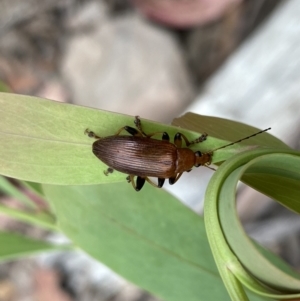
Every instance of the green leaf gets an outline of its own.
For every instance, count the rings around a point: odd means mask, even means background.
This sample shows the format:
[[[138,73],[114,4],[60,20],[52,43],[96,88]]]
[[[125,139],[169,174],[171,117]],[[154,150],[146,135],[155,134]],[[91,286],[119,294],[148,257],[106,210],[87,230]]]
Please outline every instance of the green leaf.
[[[58,231],[58,230],[55,223],[56,221],[54,217],[48,212],[39,211],[33,212],[28,212],[19,210],[5,206],[1,204],[0,205],[0,212],[6,215],[16,219],[20,221],[28,223],[32,225],[38,226],[48,230],[54,231]]]
[[[44,196],[43,190],[42,189],[42,185],[39,183],[24,181],[22,181],[22,184],[33,192],[37,194],[39,196],[43,198]]]
[[[0,92],[10,92],[10,88],[2,81],[0,79]]]
[[[263,171],[265,177],[278,175],[288,183],[291,179],[291,185],[284,191],[280,193],[291,197],[281,198],[281,202],[288,206],[294,203],[293,199],[296,195],[295,191],[300,192],[300,185],[294,185],[294,179],[298,177],[300,154],[295,151],[267,149],[261,149],[242,153],[226,161],[213,176],[207,189],[204,209],[207,232],[210,244],[217,264],[226,286],[231,296],[233,296],[238,292],[240,292],[240,288],[232,286],[232,281],[228,275],[228,270],[246,286],[256,292],[264,296],[274,297],[283,299],[299,297],[300,275],[295,272],[280,260],[276,257],[271,255],[260,247],[253,243],[246,235],[238,219],[235,208],[235,197],[236,185],[244,173],[248,177],[258,174]],[[263,189],[269,189],[268,185],[274,186],[272,182],[264,181]],[[276,190],[270,194],[278,198],[277,194],[280,190]],[[297,197],[294,200],[296,204],[293,208],[297,208]],[[273,289],[278,290],[276,295]]]
[[[126,183],[121,184],[92,186],[65,186],[45,185],[33,188],[44,192],[51,202],[52,208],[56,211],[59,228],[81,248],[131,281],[167,300],[223,300],[227,298],[226,292],[217,274],[207,243],[202,219],[164,192],[147,186],[138,194]],[[126,175],[116,172],[107,177],[102,173],[107,167],[92,154],[92,139],[83,134],[87,127],[102,137],[113,135],[121,128],[127,125],[133,126],[133,117],[55,102],[28,96],[0,93],[0,173],[23,180],[41,183],[66,185],[106,183],[124,181]],[[213,246],[222,277],[234,300],[246,300],[247,297],[240,282],[266,295],[269,292],[254,279],[248,275],[227,245],[219,223],[217,201],[213,200],[207,217],[209,230],[209,239]],[[209,133],[208,139],[203,143],[192,146],[204,153],[251,134],[257,130],[245,125],[236,124],[237,132],[229,121],[204,116],[206,125],[216,125],[215,132],[209,127],[201,129]],[[258,146],[272,146],[292,154],[288,147],[277,139],[265,133],[249,140],[215,152],[212,161],[218,163],[242,151]],[[146,132],[167,132],[172,136],[179,131],[186,135],[191,141],[201,134],[142,120],[143,128]],[[218,193],[225,174],[216,188],[214,180],[209,189],[212,194]],[[200,129],[199,121],[203,116],[196,116],[187,119],[196,120],[194,131]],[[260,173],[255,169],[246,181],[255,181]],[[252,150],[251,154],[243,164],[254,158],[257,150]],[[252,296],[250,300],[260,300],[259,297]],[[290,178],[298,180],[298,173]],[[281,198],[281,201],[286,203],[287,199]],[[213,135],[227,140],[220,140]],[[262,151],[268,153],[269,148]]]
[[[118,129],[126,125],[134,126],[133,117],[57,102],[29,96],[0,93],[0,141],[1,145],[0,152],[0,173],[11,177],[34,182],[56,184],[87,184],[124,181],[124,174],[115,172],[107,178],[102,172],[108,167],[92,154],[92,143],[95,141],[83,133],[88,128],[101,136],[114,135]],[[176,129],[142,120],[149,132],[165,130],[175,133]],[[200,135],[194,134],[194,138]]]
[[[149,185],[144,187],[142,191],[138,193],[133,190],[129,183],[121,183],[117,186],[112,184],[93,186],[61,186],[43,185],[45,194],[51,202],[57,216],[59,227],[76,245],[132,282],[165,300],[179,301],[222,300],[229,300],[223,285],[219,277],[208,245],[202,218],[180,203],[164,191],[154,188]],[[261,300],[254,296],[252,300]]]
[[[193,113],[189,112],[179,118],[175,118],[172,123],[173,125],[182,127],[189,130],[199,132],[206,132],[210,136],[227,141],[235,141],[240,139],[251,135],[259,130],[258,128],[251,126],[235,121],[217,117],[200,115]],[[287,145],[277,138],[273,136],[268,132],[251,138],[238,144],[245,145],[256,145],[268,147],[273,148],[279,148],[290,149]],[[267,128],[271,125],[266,125]]]
[[[242,178],[244,182],[265,194],[276,200],[283,205],[299,214],[300,212],[300,152],[294,152],[290,154],[285,154],[281,153],[265,156],[254,161],[252,163]]]
[[[83,134],[87,127],[102,137],[115,134],[117,130],[126,125],[134,126],[134,118],[129,116],[61,103],[30,96],[0,93],[0,173],[4,175],[22,180],[41,183],[56,184],[63,185],[92,184],[125,181],[125,175],[116,171],[108,177],[102,172],[108,167],[92,154],[92,144],[94,140]],[[172,138],[179,131],[186,135],[191,141],[201,134],[148,121],[142,119],[143,127],[146,132],[162,132],[167,131]],[[209,132],[210,136],[204,143],[198,144],[192,147],[205,153],[227,142],[217,139]],[[213,157],[213,162],[219,162],[246,148],[245,146],[237,144],[227,149],[219,150]],[[268,137],[271,135],[264,134],[260,136]]]
[[[20,201],[25,205],[32,209],[36,209],[36,204],[29,198],[23,193],[13,185],[4,177],[0,175],[0,190],[6,194],[15,198]]]
[[[63,246],[53,245],[49,243],[42,241],[32,239],[18,234],[5,232],[0,232],[0,259],[1,261],[14,259],[42,252],[57,250],[66,250],[71,248],[68,246]]]
[[[276,266],[277,262],[271,262],[272,258],[266,258],[248,238],[243,229],[239,221],[235,208],[235,194],[236,186],[243,173],[248,171],[248,169],[251,165],[251,173],[255,172],[255,166],[259,171],[268,164],[275,169],[269,169],[265,168],[264,173],[267,179],[268,171],[272,177],[276,177],[276,169],[281,176],[284,172],[288,175],[286,167],[291,167],[287,162],[298,162],[300,166],[300,155],[299,157],[288,154],[268,154],[262,155],[246,164],[243,168],[239,168],[228,177],[224,183],[219,198],[224,201],[219,202],[219,209],[220,221],[227,240],[233,250],[245,267],[262,282],[274,287],[274,289],[283,290],[292,290],[296,291],[300,286],[300,274],[296,273],[280,262],[280,268],[284,267],[284,271]],[[294,198],[299,205],[300,184],[300,180],[298,180],[298,198]],[[281,188],[281,194],[289,195],[289,191]],[[273,182],[264,181],[265,187],[269,185],[273,186]],[[288,203],[292,203],[292,196],[291,199],[287,198]],[[275,168],[280,165],[282,169]],[[279,191],[276,189],[274,195]],[[286,177],[287,182],[290,177]],[[282,165],[282,161],[286,163]]]
[[[0,212],[18,220],[37,226],[50,230],[57,231],[55,224],[55,219],[51,213],[44,211],[40,211],[34,202],[18,189],[13,185],[4,177],[0,175],[0,190],[1,190],[8,195],[13,197],[20,201],[28,207],[26,211],[18,209],[11,208],[0,204]]]

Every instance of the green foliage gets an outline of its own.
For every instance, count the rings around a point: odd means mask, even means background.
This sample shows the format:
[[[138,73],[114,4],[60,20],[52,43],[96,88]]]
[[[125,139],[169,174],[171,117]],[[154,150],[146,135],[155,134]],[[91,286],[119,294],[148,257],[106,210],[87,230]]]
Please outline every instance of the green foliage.
[[[180,203],[170,194],[147,185],[137,194],[125,180],[126,175],[116,172],[107,177],[102,173],[107,167],[93,155],[91,149],[92,139],[83,134],[87,127],[101,136],[113,135],[123,125],[133,125],[133,117],[26,96],[0,93],[0,174],[18,179],[35,193],[48,201],[51,210],[41,212],[31,200],[25,197],[7,180],[0,178],[0,189],[23,202],[30,210],[25,212],[1,206],[0,211],[17,219],[54,231],[61,231],[71,240],[75,247],[83,250],[131,281],[165,300],[175,301],[218,300],[262,300],[266,297],[284,299],[299,296],[300,277],[281,260],[255,244],[245,234],[238,220],[235,209],[235,194],[237,182],[240,178],[253,187],[270,196],[295,212],[300,212],[299,194],[300,186],[300,154],[288,148],[283,142],[266,133],[218,151],[213,155],[213,162],[219,164],[226,160],[215,173],[207,189],[205,204],[205,220]],[[210,133],[206,142],[193,147],[205,152],[252,134],[258,130],[248,126],[227,120],[188,113],[174,122],[190,140],[199,137],[199,131]],[[25,254],[59,248],[47,243],[33,241],[19,235],[4,233],[0,237],[0,259],[15,258]],[[178,128],[142,120],[146,132],[167,131],[171,136],[178,132]],[[67,245],[60,248],[72,248]],[[25,248],[17,248],[24,244]]]
[[[61,250],[66,250],[69,248],[66,246],[61,246],[53,245],[49,243],[32,239],[21,235],[8,232],[0,232],[0,240],[1,244],[0,249],[0,260],[9,260],[35,254],[35,253],[48,251]]]
[[[242,291],[239,285],[241,283],[258,294],[270,297],[284,299],[299,297],[300,275],[295,272],[282,262],[255,244],[248,238],[239,222],[235,209],[235,192],[238,181],[250,170],[249,176],[252,176],[253,183],[256,183],[255,175],[261,171],[261,166],[258,162],[263,162],[262,166],[267,163],[274,168],[277,165],[271,165],[275,156],[282,165],[281,170],[278,170],[278,174],[282,174],[282,170],[288,171],[290,166],[282,164],[291,158],[300,164],[300,156],[298,152],[285,150],[263,149],[257,149],[257,150],[245,152],[225,162],[213,176],[209,184],[206,192],[204,214],[208,238],[218,267],[225,284],[233,300],[248,300],[239,295]],[[293,203],[294,191],[297,187],[292,180],[291,186],[283,192],[291,196],[289,202]],[[284,203],[284,198],[275,190],[269,193]],[[273,178],[276,174],[276,168],[270,169],[266,168],[264,172],[267,179],[271,169]],[[232,275],[240,281],[237,285],[233,285]],[[295,199],[296,205],[292,207],[298,209],[297,200]],[[271,187],[277,183],[271,182]],[[267,188],[262,187],[262,192]],[[257,171],[254,167],[258,167]]]

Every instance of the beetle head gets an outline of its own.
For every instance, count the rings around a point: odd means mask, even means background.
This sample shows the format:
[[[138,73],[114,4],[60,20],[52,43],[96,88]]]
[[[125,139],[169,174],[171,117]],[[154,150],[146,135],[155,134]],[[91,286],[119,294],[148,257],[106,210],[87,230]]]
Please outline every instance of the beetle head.
[[[193,154],[195,154],[195,165],[193,166],[197,167],[205,165],[207,165],[211,164],[212,154],[213,153],[202,153],[199,151],[197,151]]]

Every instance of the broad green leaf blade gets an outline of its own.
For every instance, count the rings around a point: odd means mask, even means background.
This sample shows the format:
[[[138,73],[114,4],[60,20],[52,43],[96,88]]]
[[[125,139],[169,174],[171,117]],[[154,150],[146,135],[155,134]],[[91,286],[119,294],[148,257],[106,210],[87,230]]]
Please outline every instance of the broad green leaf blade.
[[[123,125],[127,117],[119,115],[61,103],[28,96],[0,93],[0,146],[0,172],[5,175],[24,180],[36,182],[67,184],[72,183],[95,183],[103,181],[122,179],[118,173],[114,173],[109,179],[103,175],[104,165],[92,154],[91,147],[93,140],[84,135],[84,130],[88,127],[96,131],[100,128],[102,134],[107,135],[111,126],[111,135],[115,130],[113,123],[120,119]]]
[[[102,137],[113,135],[124,125],[134,126],[134,118],[129,116],[51,101],[35,97],[11,94],[0,93],[0,174],[26,181],[41,183],[65,185],[93,184],[124,181],[125,175],[116,171],[108,177],[102,172],[108,167],[92,154],[92,144],[94,140],[83,134],[87,127]],[[190,141],[199,137],[200,133],[193,132],[152,122],[142,119],[143,128],[146,133],[167,131],[172,139],[177,132],[182,132]],[[218,151],[213,155],[213,162],[221,162],[236,153],[253,146],[237,145]],[[226,141],[215,138],[210,134],[209,138],[205,142],[193,145],[192,149],[206,152],[224,144]],[[159,135],[154,138],[161,139]]]
[[[42,241],[32,239],[18,234],[5,232],[0,232],[0,259],[1,261],[14,259],[39,253],[48,251],[61,250],[65,250],[70,249],[70,246],[63,246],[53,245],[49,243]]]
[[[161,190],[146,185],[140,193],[135,192],[128,183],[120,183],[117,187],[113,184],[93,186],[61,186],[43,185],[45,194],[51,202],[57,216],[59,228],[79,247],[120,274],[124,277],[165,300],[179,301],[224,300],[229,300],[223,285],[217,273],[208,245],[202,218],[175,200],[172,196]]]
[[[0,173],[7,176],[33,182],[53,184],[91,184],[124,181],[126,176],[116,171],[108,177],[102,172],[108,167],[92,154],[92,144],[94,140],[84,135],[84,131],[88,128],[102,137],[115,134],[120,128],[126,125],[134,126],[134,118],[119,114],[47,100],[35,97],[0,93]],[[159,132],[168,131],[172,138],[179,129],[148,121],[141,119],[146,132]],[[212,138],[201,145],[205,151],[214,147],[216,141]],[[186,131],[182,131],[190,140],[199,137],[199,133],[190,133]]]

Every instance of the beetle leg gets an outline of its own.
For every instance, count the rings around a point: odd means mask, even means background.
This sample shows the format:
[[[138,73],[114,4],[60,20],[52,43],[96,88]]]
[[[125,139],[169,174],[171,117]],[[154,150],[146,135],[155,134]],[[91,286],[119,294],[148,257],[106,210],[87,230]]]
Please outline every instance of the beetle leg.
[[[140,116],[135,116],[135,118],[134,123],[137,128],[143,135],[148,137],[148,135],[144,132],[143,132],[140,118],[138,117]]]
[[[145,136],[149,138],[158,133],[159,133],[161,132],[150,133],[152,134],[147,134],[143,131],[141,121],[139,117],[140,116],[135,116],[135,118],[134,123],[140,133]]]
[[[89,136],[87,137],[98,139],[102,138],[98,136],[94,133],[95,132],[88,130],[90,129],[87,129],[83,132]]]
[[[171,140],[170,139],[168,133],[164,132],[162,136],[162,140],[167,141]]]
[[[171,177],[173,178],[169,178],[169,184],[172,185],[176,182],[175,181],[176,177]]]
[[[125,126],[121,128],[116,132],[115,136],[121,135],[119,134],[124,130],[126,131],[133,136],[143,136],[143,134],[139,131],[136,129],[129,126]]]
[[[158,178],[158,183],[157,187],[159,188],[163,187],[165,180],[165,178]]]
[[[169,135],[165,132],[156,132],[152,133],[145,135],[146,137],[150,138],[155,135],[159,134],[163,134],[162,136],[162,140],[170,141],[169,140]]]
[[[158,178],[158,185],[153,182],[147,177],[143,178],[144,177],[137,176],[136,184],[135,185],[134,178],[136,176],[132,175],[128,175],[126,179],[128,182],[129,183],[131,182],[134,189],[137,191],[141,190],[146,180],[149,184],[150,184],[155,187],[161,188],[163,186],[164,182],[165,179],[161,178]]]
[[[189,141],[185,135],[181,133],[178,132],[175,136],[174,139],[174,144],[179,148],[183,147],[182,146],[182,138],[183,138],[185,142],[187,147],[192,144],[194,144],[205,141],[207,136],[207,134],[205,133],[203,134],[198,138],[192,141]]]
[[[107,170],[104,171],[104,173],[107,177],[109,174],[109,173],[113,173],[114,169],[110,167],[108,167]]]
[[[205,141],[208,135],[207,133],[203,133],[201,136],[196,139],[192,141],[190,141],[190,145],[193,144],[201,143],[201,142]]]
[[[136,191],[140,191],[142,188],[145,182],[145,178],[139,177],[141,176],[137,176],[136,184],[134,180],[135,176],[133,175],[128,175],[126,178],[127,182],[129,183],[131,182],[133,187]]]
[[[138,191],[140,191],[144,185],[145,181],[145,178],[138,176],[137,177],[135,190]]]
[[[177,146],[175,147],[181,148],[182,146],[182,135],[181,133],[177,133],[174,137],[174,144]]]
[[[157,188],[161,188],[163,184],[164,181],[159,182],[159,178],[158,180],[158,184],[156,184],[151,180],[147,177],[145,179],[148,183]],[[166,179],[162,179],[160,180],[164,180]],[[161,187],[160,185],[161,183]]]
[[[150,138],[155,135],[157,134],[161,134],[162,133],[162,140],[167,141],[171,140],[170,139],[168,133],[164,132],[154,132],[155,133],[148,134],[147,137]]]
[[[205,141],[208,135],[206,134],[208,133],[203,133],[200,137],[192,141],[189,141],[185,135],[181,134],[182,137],[185,141],[187,147],[191,145],[191,144],[195,144]]]
[[[127,182],[132,184],[133,187],[136,191],[136,185],[134,181],[134,177],[136,176],[133,175],[128,175],[126,178]]]
[[[135,116],[134,124],[135,124],[139,132],[140,133],[145,136],[149,138],[150,138],[155,135],[158,134],[162,134],[160,133],[164,134],[162,136],[162,140],[170,141],[169,140],[169,135],[165,132],[156,132],[148,134],[145,133],[142,128],[141,121],[139,117],[140,116]]]
[[[173,185],[174,184],[177,182],[183,173],[178,173],[176,176],[176,177],[169,178],[169,184]]]

